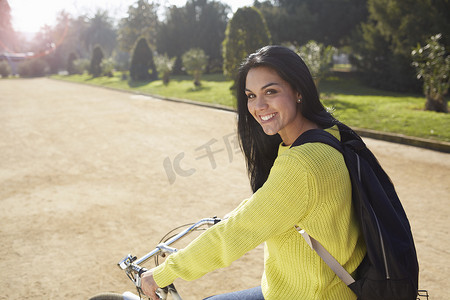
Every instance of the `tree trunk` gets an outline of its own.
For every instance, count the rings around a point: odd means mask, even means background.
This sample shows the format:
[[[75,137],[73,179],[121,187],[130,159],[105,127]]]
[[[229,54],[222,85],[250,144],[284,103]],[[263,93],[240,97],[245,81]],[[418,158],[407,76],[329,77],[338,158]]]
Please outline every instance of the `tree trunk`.
[[[442,95],[438,95],[434,97],[428,94],[427,99],[425,106],[425,110],[448,113],[448,109],[447,100]]]
[[[201,85],[200,77],[201,77],[200,73],[198,72],[197,71],[194,75],[194,83],[195,87],[200,87]]]
[[[170,81],[170,78],[168,73],[166,73],[168,74],[164,73],[163,78],[163,83],[164,85],[168,85]]]

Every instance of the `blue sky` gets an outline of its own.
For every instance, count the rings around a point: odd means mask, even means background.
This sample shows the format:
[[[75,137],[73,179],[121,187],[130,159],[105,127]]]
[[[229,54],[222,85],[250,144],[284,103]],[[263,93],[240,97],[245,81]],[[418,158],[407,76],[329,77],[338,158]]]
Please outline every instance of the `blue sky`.
[[[127,11],[128,7],[136,2],[136,0],[42,0],[38,1],[32,0],[7,0],[11,8],[12,24],[16,31],[25,32],[37,32],[45,24],[52,26],[56,20],[56,16],[62,9],[74,15],[87,14],[93,14],[99,8],[109,10],[112,17],[120,18],[124,16]],[[221,0],[231,6],[232,10],[236,11],[239,7],[252,5],[253,0]],[[175,5],[180,6],[185,4],[187,0],[162,0],[158,2],[165,6]]]

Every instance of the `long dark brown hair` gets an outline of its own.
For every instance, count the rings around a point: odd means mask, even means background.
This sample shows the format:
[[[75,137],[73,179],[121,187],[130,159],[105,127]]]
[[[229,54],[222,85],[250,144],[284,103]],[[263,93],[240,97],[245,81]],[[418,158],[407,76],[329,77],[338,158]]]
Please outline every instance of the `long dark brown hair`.
[[[320,101],[317,89],[308,68],[302,59],[293,51],[288,48],[280,46],[267,46],[260,49],[246,58],[240,67],[236,82],[237,94],[238,130],[238,136],[241,148],[246,159],[247,167],[251,185],[253,192],[259,189],[267,179],[271,168],[277,155],[279,145],[282,140],[278,134],[270,136],[265,134],[261,126],[248,111],[247,103],[248,99],[245,93],[246,79],[248,73],[250,69],[263,66],[275,70],[282,79],[290,84],[294,91],[299,92],[302,96],[302,101],[300,105],[300,110],[303,116],[316,124],[322,128],[328,128],[339,122],[324,108]]]

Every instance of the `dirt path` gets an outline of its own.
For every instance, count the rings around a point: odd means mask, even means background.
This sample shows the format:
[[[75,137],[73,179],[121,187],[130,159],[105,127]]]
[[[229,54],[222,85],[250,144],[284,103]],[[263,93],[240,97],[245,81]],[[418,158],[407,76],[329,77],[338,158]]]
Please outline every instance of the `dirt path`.
[[[166,232],[177,225],[216,215],[222,216],[250,194],[243,160],[236,143],[234,113],[190,105],[158,100],[153,98],[46,79],[15,80],[0,80],[0,265],[0,299],[85,299],[99,292],[133,290],[132,284],[116,266],[117,261],[129,252],[139,256],[150,250]],[[450,183],[450,155],[406,146],[365,139],[393,179],[411,221],[421,265],[420,286],[429,290],[432,299],[446,299],[450,288],[450,247],[448,226]],[[227,269],[216,271],[193,283],[175,282],[185,299],[199,299],[213,293],[258,286],[262,267],[262,249],[261,245]]]

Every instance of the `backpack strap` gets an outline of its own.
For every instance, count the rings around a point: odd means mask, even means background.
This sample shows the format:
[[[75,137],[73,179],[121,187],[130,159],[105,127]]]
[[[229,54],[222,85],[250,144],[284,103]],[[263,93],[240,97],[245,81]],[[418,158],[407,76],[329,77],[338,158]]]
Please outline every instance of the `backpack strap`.
[[[340,152],[343,153],[343,149],[340,141],[330,133],[324,130],[320,129],[311,129],[301,134],[295,141],[291,146],[291,148],[297,146],[308,143],[317,142],[323,143],[328,145],[334,148]]]
[[[300,233],[307,243],[321,258],[333,271],[347,286],[355,282],[355,280],[335,258],[316,240],[312,237],[303,229],[295,225],[295,229]],[[341,145],[339,140],[331,134],[323,130],[319,129],[313,129],[307,131],[300,135],[297,139],[291,146],[291,148],[297,146],[307,143],[318,142],[326,144],[334,148],[343,154],[343,149]]]
[[[321,258],[332,270],[347,286],[355,282],[355,280],[348,272],[319,242],[309,235],[306,231],[295,225],[295,229],[299,232],[311,248],[313,250],[318,254]]]

